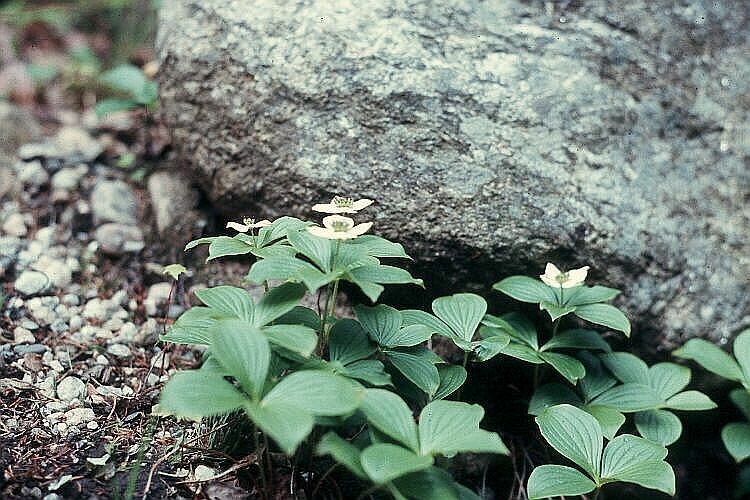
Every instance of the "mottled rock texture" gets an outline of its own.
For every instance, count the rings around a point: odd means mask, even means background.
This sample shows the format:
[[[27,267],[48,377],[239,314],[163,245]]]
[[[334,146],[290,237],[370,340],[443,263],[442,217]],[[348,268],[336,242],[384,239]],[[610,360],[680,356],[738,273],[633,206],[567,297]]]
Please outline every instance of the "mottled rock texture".
[[[165,115],[182,158],[220,209],[240,216],[257,209],[265,215],[289,213],[310,215],[308,205],[337,193],[374,197],[379,206],[361,217],[374,218],[376,232],[400,240],[423,265],[429,285],[483,285],[515,272],[538,273],[548,259],[567,267],[590,264],[594,280],[625,289],[624,304],[636,324],[636,338],[647,345],[669,349],[692,335],[724,340],[750,323],[750,244],[747,239],[750,228],[750,120],[749,3],[743,0],[674,2],[665,0],[536,2],[459,0],[357,2],[341,0],[164,0],[160,22],[161,94]]]

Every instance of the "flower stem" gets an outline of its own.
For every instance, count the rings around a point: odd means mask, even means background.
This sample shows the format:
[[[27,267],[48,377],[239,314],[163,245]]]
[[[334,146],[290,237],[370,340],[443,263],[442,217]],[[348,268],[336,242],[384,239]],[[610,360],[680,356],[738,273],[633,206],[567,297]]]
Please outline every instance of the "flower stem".
[[[261,483],[263,491],[262,490],[261,498],[266,498],[268,494],[266,478],[265,471],[265,466],[262,453],[260,450],[260,446],[258,434],[259,434],[259,429],[254,425],[252,430],[255,448],[256,460],[257,458],[260,472]]]
[[[321,324],[321,335],[322,339],[320,347],[320,356],[324,354],[327,344],[329,328],[328,327],[329,320],[333,315],[336,303],[336,296],[338,291],[339,279],[335,279],[331,292],[327,295],[323,311],[323,316]],[[331,263],[331,269],[335,269],[337,258],[340,250],[341,240],[337,240],[335,249]]]

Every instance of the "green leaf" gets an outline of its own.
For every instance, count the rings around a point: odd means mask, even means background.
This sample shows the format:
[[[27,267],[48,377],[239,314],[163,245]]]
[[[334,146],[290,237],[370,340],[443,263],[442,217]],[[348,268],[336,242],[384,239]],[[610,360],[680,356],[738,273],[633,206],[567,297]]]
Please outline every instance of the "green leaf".
[[[385,372],[385,368],[382,362],[378,360],[364,359],[346,365],[343,370],[342,374],[365,382],[374,386],[385,386],[392,385],[391,376]]]
[[[171,277],[175,280],[177,280],[181,274],[185,273],[188,271],[186,267],[180,264],[171,264],[164,267],[161,274],[167,275]]]
[[[729,453],[734,459],[738,463],[750,457],[750,424],[746,423],[729,423],[722,430],[722,440]]]
[[[319,370],[301,370],[292,373],[281,380],[264,398],[262,404],[264,406],[270,406],[278,404],[292,404],[305,411],[317,416],[328,416],[347,415],[358,408],[364,396],[364,391],[356,387],[355,383],[343,377]]]
[[[667,454],[666,448],[649,440],[630,435],[621,435],[612,440],[604,451],[602,463],[602,479],[610,481],[614,480],[633,483],[644,487],[658,490],[673,495],[675,491],[675,480],[674,473],[669,465],[662,460]]]
[[[540,303],[540,310],[546,310],[550,316],[551,320],[554,321],[576,310],[576,306],[559,306],[554,303],[548,302],[544,302]]]
[[[366,358],[375,352],[376,348],[371,342],[363,328],[357,321],[350,319],[342,319],[335,323],[330,332],[329,339],[329,355],[331,361],[337,361],[345,365]]]
[[[649,410],[657,408],[663,404],[663,400],[650,386],[634,383],[627,383],[611,388],[592,400],[592,404],[608,406],[625,413]]]
[[[541,347],[540,351],[545,351],[553,349],[579,349],[600,350],[606,352],[612,351],[609,345],[596,331],[583,329],[573,329],[560,332],[548,341],[545,345]]]
[[[581,408],[596,418],[600,425],[604,436],[609,440],[613,439],[617,432],[624,423],[626,419],[624,415],[618,411],[609,407],[594,405],[587,405]]]
[[[622,471],[615,477],[607,478],[623,482],[633,483],[643,487],[660,491],[672,496],[675,494],[675,477],[674,472],[669,464],[664,461],[653,461],[651,462],[642,462],[634,465],[628,469]]]
[[[540,357],[539,353],[526,345],[514,342],[511,342],[500,351],[504,354],[533,364],[543,364],[544,360]]]
[[[347,272],[355,281],[365,281],[380,284],[414,284],[419,286],[423,286],[423,280],[412,277],[408,271],[393,266],[381,265],[364,265],[366,266],[357,267]]]
[[[314,424],[314,418],[310,413],[303,411],[295,404],[282,401],[276,401],[272,404],[264,404],[248,403],[244,409],[256,425],[273,439],[288,456],[292,456],[298,446],[312,431]]]
[[[687,386],[691,377],[691,372],[689,368],[672,363],[659,363],[650,367],[648,373],[650,384],[663,399],[667,399],[676,394]]]
[[[425,455],[440,454],[446,456],[451,456],[463,452],[489,453],[510,454],[497,434],[480,429],[479,424],[484,416],[484,410],[481,406],[455,401],[440,400],[431,402],[423,408],[419,420],[419,428],[420,454]]]
[[[601,354],[600,358],[608,369],[623,383],[636,383],[645,385],[649,385],[650,381],[648,366],[639,358],[633,354],[622,352],[614,352],[612,353]]]
[[[419,452],[419,442],[416,425],[411,411],[405,402],[398,395],[383,389],[367,389],[361,405],[361,409],[370,424],[383,433],[405,445],[415,452]]]
[[[372,303],[376,302],[384,290],[383,286],[376,283],[362,280],[358,280],[354,279],[351,275],[347,274],[344,278],[355,285],[361,290],[363,294],[369,298]]]
[[[585,376],[585,369],[582,363],[574,358],[564,354],[549,352],[542,352],[537,354],[568,380],[571,384],[575,384],[577,380]]]
[[[608,304],[597,303],[599,304],[582,305],[577,307],[574,314],[580,318],[595,324],[601,325],[622,332],[629,337],[631,332],[631,328],[630,323],[626,316],[617,308]]]
[[[254,263],[251,267],[247,276],[247,280],[255,284],[259,284],[271,280],[289,280],[303,282],[312,293],[320,287],[334,280],[335,276],[326,275],[319,271],[316,267],[309,263],[293,257],[283,256],[276,256],[262,259]]]
[[[317,447],[317,455],[330,455],[339,463],[343,465],[356,476],[361,479],[368,478],[361,464],[361,453],[359,449],[333,432],[327,432],[321,439]]]
[[[746,329],[736,337],[733,347],[734,355],[742,370],[746,384],[750,385],[750,329]]]
[[[264,259],[272,257],[294,257],[297,252],[293,247],[281,244],[275,244],[261,248],[254,248],[251,252],[253,255],[259,258]]]
[[[641,435],[645,438],[665,446],[669,446],[678,440],[682,432],[682,425],[680,420],[674,413],[664,410],[656,410],[635,413],[635,425]]]
[[[226,414],[243,406],[247,399],[219,374],[210,371],[192,370],[176,373],[162,390],[159,404],[163,411],[173,415],[197,420],[203,417]]]
[[[541,281],[525,276],[510,276],[493,285],[493,288],[519,301],[529,303],[556,302],[557,298],[553,290]]]
[[[386,483],[404,475],[430,467],[434,461],[431,456],[420,456],[400,446],[385,443],[383,444],[375,444],[365,449],[361,454],[361,464],[368,477],[376,484]]]
[[[455,336],[467,342],[471,341],[475,333],[487,310],[487,303],[483,298],[477,295],[469,293],[462,293],[436,299],[432,303],[432,309],[436,316],[449,326],[453,332]]]
[[[673,355],[685,359],[693,360],[707,370],[729,380],[738,381],[742,381],[743,377],[742,370],[736,361],[728,354],[715,344],[702,339],[691,339],[682,347],[673,352]]]
[[[574,406],[579,406],[583,403],[576,393],[568,386],[558,383],[551,383],[542,385],[536,389],[529,403],[528,413],[535,416],[540,415],[543,411],[549,407],[564,404],[568,404]]]
[[[436,393],[440,383],[439,373],[433,363],[419,356],[409,353],[397,351],[387,351],[386,355],[395,368],[405,376],[410,381],[429,395],[432,396]]]
[[[127,111],[135,109],[139,107],[139,103],[133,99],[123,98],[107,98],[96,103],[95,112],[97,118],[104,118],[106,115],[123,111]]]
[[[559,465],[548,465],[550,464],[537,467],[533,470],[528,480],[527,489],[528,496],[530,500],[562,496],[568,496],[583,495],[592,491],[596,488],[596,484],[579,471],[570,467]]]
[[[455,482],[448,472],[436,466],[435,466],[403,476],[395,480],[393,485],[403,497],[413,500],[481,500],[478,496],[470,490]]]
[[[746,419],[750,420],[750,392],[742,387],[742,389],[738,388],[731,391],[730,394],[730,398],[737,407],[744,415]]]
[[[514,339],[529,346],[535,351],[539,349],[537,334],[535,327],[527,318],[517,313],[511,313],[498,317],[487,314],[483,321],[485,325],[503,330]]]
[[[394,308],[386,305],[381,304],[373,307],[361,306],[355,306],[354,309],[357,317],[364,329],[377,344],[385,346],[394,346],[394,340],[397,336],[402,323],[402,317],[400,312]]]
[[[263,326],[268,324],[294,309],[305,294],[305,289],[302,285],[295,283],[285,283],[266,292],[261,298],[256,305],[254,320],[255,326]]]
[[[562,455],[580,466],[594,478],[599,477],[603,443],[603,435],[599,423],[593,416],[582,410],[570,405],[563,404],[548,408],[535,419],[543,436],[552,447]]]
[[[297,306],[277,319],[275,324],[282,324],[301,325],[306,326],[316,331],[319,331],[321,327],[321,320],[317,313],[311,309],[301,306]]]
[[[304,228],[308,224],[301,220],[287,215],[273,221],[271,225],[260,229],[258,235],[258,246],[265,247],[272,242],[286,237],[288,232]]]
[[[440,383],[438,388],[433,397],[433,399],[437,400],[445,398],[460,388],[466,380],[467,376],[466,370],[461,365],[449,365],[441,364],[437,366],[440,379]]]
[[[231,286],[224,285],[216,287],[198,290],[194,294],[206,305],[227,315],[236,317],[252,324],[254,319],[254,311],[255,307],[249,294],[246,290]]]
[[[603,392],[616,385],[617,381],[604,368],[599,358],[587,352],[578,352],[579,359],[584,365],[586,370],[586,374],[584,378],[579,380],[579,386],[586,401],[590,401]]]
[[[217,237],[205,237],[194,240],[193,240],[187,243],[184,249],[184,251],[190,250],[191,249],[199,245],[205,244],[209,244],[214,241]]]
[[[317,345],[318,339],[316,331],[308,327],[301,325],[276,324],[271,326],[264,327],[260,330],[268,339],[274,345],[298,354],[304,357],[309,357],[315,349]]]
[[[472,343],[475,349],[477,360],[482,362],[491,359],[504,350],[510,342],[510,336],[502,331],[497,329],[493,329],[495,334],[491,336],[487,336],[481,340]],[[480,327],[480,334],[482,333],[482,329],[488,329],[491,327]]]
[[[607,446],[603,453],[601,478],[615,478],[623,471],[628,469],[634,465],[643,462],[649,462],[663,460],[667,455],[667,450],[664,446],[649,440],[628,434],[625,434],[615,437]]]
[[[620,294],[620,291],[612,288],[597,285],[592,287],[584,286],[576,287],[575,291],[570,296],[566,301],[566,305],[578,306],[610,301]]]
[[[287,236],[292,246],[309,259],[323,271],[327,272],[331,271],[331,262],[334,244],[331,240],[315,236],[306,230],[303,229],[299,230],[292,230],[288,232]]]
[[[333,271],[341,274],[367,266],[378,267],[380,263],[378,259],[367,254],[366,250],[361,247],[342,242],[334,264],[332,260]],[[373,281],[379,282],[378,279]],[[364,277],[362,279],[368,281]]]
[[[450,338],[454,335],[449,326],[434,316],[426,312],[419,310],[402,310],[401,313],[403,321],[403,326],[419,325],[423,325],[429,328],[434,333]]]
[[[213,339],[212,346],[212,352],[222,366],[226,368],[228,372],[238,380],[245,391],[252,395],[256,401],[260,398],[265,382],[269,366],[271,354],[267,339],[260,331],[244,321],[236,319],[225,319],[218,321],[209,331]]]
[[[350,245],[359,245],[365,248],[368,255],[375,257],[390,258],[404,258],[411,259],[405,252],[403,246],[397,243],[391,242],[381,237],[373,235],[363,235],[351,241]]]
[[[698,391],[692,390],[688,390],[675,395],[667,400],[665,406],[671,409],[693,411],[708,410],[716,408],[717,406],[708,396]]]
[[[214,237],[209,246],[209,255],[206,260],[207,262],[221,257],[233,255],[242,255],[250,253],[253,247],[238,239],[226,236]]]
[[[143,92],[144,87],[149,83],[148,79],[140,68],[129,64],[123,64],[101,74],[100,79],[101,82],[114,90],[136,96]]]
[[[199,307],[193,307],[184,312],[169,329],[166,334],[160,337],[161,341],[183,344],[188,344],[211,345],[211,339],[208,330],[215,322],[217,317],[221,317],[222,314],[211,308],[197,306]]]

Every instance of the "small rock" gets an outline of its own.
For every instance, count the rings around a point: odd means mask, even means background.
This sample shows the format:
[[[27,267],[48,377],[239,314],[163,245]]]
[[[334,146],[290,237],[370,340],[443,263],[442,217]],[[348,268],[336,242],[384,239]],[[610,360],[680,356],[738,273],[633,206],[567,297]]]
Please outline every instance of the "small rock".
[[[32,320],[24,319],[20,324],[20,326],[29,330],[33,331],[38,329],[39,325],[33,321]]]
[[[145,322],[143,323],[134,339],[134,344],[141,346],[152,345],[158,340],[159,332],[159,326],[157,322],[154,318],[150,318]]]
[[[106,366],[109,365],[109,362],[105,355],[100,354],[96,356],[95,360],[95,364],[100,365]]]
[[[97,422],[95,421],[91,421],[87,423],[86,428],[90,430],[95,430],[99,428],[99,426]]]
[[[146,314],[150,316],[155,316],[158,312],[158,307],[166,303],[170,297],[173,285],[169,282],[161,282],[150,286],[146,298],[143,303],[146,310]]]
[[[48,347],[43,344],[32,344],[30,345],[18,345],[14,347],[13,351],[20,355],[31,353],[40,354],[46,352]]]
[[[136,226],[114,223],[108,223],[99,227],[96,231],[95,236],[103,253],[114,255],[121,255],[125,253],[136,253],[143,249],[145,245],[142,231]]]
[[[65,321],[59,318],[51,322],[49,326],[52,331],[57,334],[60,334],[69,330],[69,328]]]
[[[38,160],[21,164],[18,167],[18,180],[22,183],[24,187],[29,188],[30,191],[35,192],[40,188],[49,182],[49,175]]]
[[[171,228],[181,226],[180,222],[189,220],[187,216],[195,207],[198,201],[198,192],[192,187],[188,178],[176,171],[168,170],[155,173],[148,178],[148,189],[154,212],[158,231],[163,234]]]
[[[77,315],[72,315],[69,321],[69,329],[74,332],[79,330],[83,325],[83,319],[81,316]]]
[[[14,213],[7,217],[7,218],[3,224],[2,228],[5,233],[11,236],[22,237],[27,234],[27,227],[26,227],[23,215],[19,213]]]
[[[96,159],[103,151],[104,147],[85,130],[81,128],[72,126],[65,126],[59,130],[54,142],[56,149],[55,156],[64,158],[69,161],[77,161],[90,162]]]
[[[57,392],[58,398],[64,401],[71,401],[75,399],[79,399],[84,397],[86,393],[86,385],[78,377],[70,376],[62,380],[57,387]]]
[[[123,324],[121,328],[118,331],[116,336],[113,340],[114,342],[125,343],[132,343],[134,340],[138,332],[138,330],[135,324],[131,322],[128,322]]]
[[[135,224],[137,221],[137,200],[135,195],[129,185],[122,181],[118,180],[101,180],[96,185],[91,195],[91,204],[94,217],[97,222],[114,222],[122,224]]]
[[[14,344],[32,344],[36,342],[36,340],[32,332],[20,326],[19,326],[14,329]]]
[[[26,296],[32,296],[43,292],[51,285],[50,280],[46,274],[36,271],[27,270],[22,272],[20,276],[15,280],[14,285],[15,290]]]
[[[88,422],[93,421],[95,417],[94,411],[90,408],[75,408],[70,410],[65,413],[65,417],[67,424],[71,426],[76,426]]]
[[[53,175],[51,181],[52,188],[56,190],[71,191],[76,190],[81,180],[88,172],[88,167],[84,163],[76,167],[72,167],[64,168]]]
[[[72,274],[71,270],[64,261],[56,259],[46,255],[42,255],[32,267],[36,270],[44,273],[49,279],[53,287],[64,288],[71,284],[72,280]]]
[[[107,348],[107,352],[119,358],[125,359],[130,358],[132,354],[129,348],[122,344],[112,344]]]

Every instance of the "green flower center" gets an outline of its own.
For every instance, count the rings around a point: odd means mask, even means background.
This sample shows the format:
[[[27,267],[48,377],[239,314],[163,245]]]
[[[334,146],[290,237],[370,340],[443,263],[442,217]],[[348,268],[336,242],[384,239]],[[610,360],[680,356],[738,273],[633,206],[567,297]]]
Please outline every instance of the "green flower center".
[[[562,284],[568,281],[569,279],[568,273],[566,272],[567,273],[562,273],[558,275],[555,279],[558,283]]]
[[[336,221],[331,224],[331,228],[336,232],[344,232],[348,231],[351,227],[350,226],[347,222],[343,221]]]
[[[350,208],[352,207],[354,202],[352,198],[346,197],[335,196],[332,201],[332,202],[336,207],[341,208]]]
[[[245,217],[244,219],[243,217],[243,224],[247,226],[252,226],[256,222],[254,218]]]

